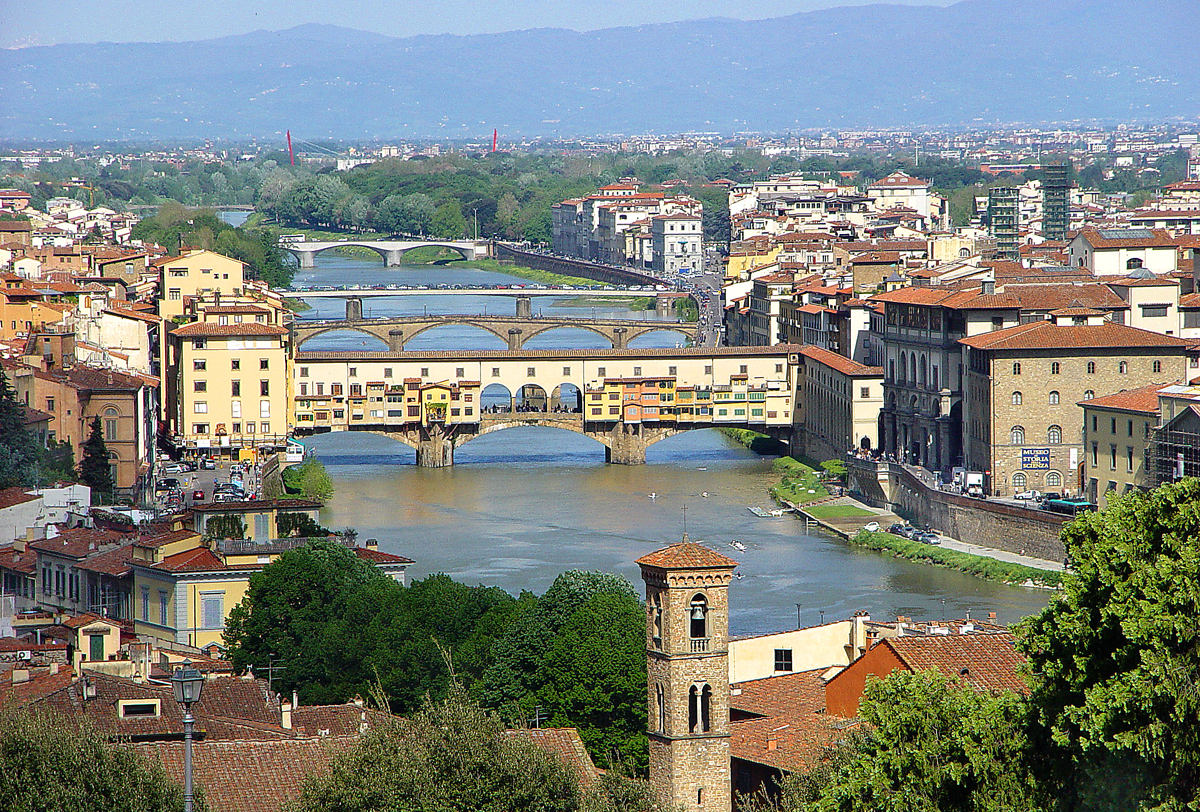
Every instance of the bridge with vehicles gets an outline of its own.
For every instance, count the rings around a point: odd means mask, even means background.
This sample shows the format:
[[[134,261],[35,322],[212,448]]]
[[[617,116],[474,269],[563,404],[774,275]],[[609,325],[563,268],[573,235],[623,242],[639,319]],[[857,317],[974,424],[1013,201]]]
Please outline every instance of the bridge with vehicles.
[[[485,241],[378,240],[354,240],[324,241],[290,240],[280,240],[280,247],[294,255],[297,259],[301,268],[313,268],[315,256],[324,251],[337,248],[357,247],[369,249],[379,254],[388,267],[396,267],[401,265],[404,254],[414,249],[427,248],[442,248],[457,252],[466,260],[473,260],[489,256],[489,242]]]
[[[306,299],[335,298],[382,298],[437,295],[444,296],[548,297],[573,297],[627,299],[648,296],[675,298],[688,295],[649,288],[625,288],[603,289],[583,288],[515,287],[496,288],[451,288],[447,287],[393,288],[378,287],[370,288],[282,289],[281,293],[295,298]]]
[[[417,450],[417,463],[427,468],[453,466],[454,450],[479,436],[518,426],[541,426],[578,432],[604,445],[608,463],[641,464],[650,445],[685,431],[716,427],[749,428],[791,445],[795,430],[794,400],[800,354],[797,345],[777,345],[769,347],[646,349],[383,352],[298,351],[294,375],[295,433],[300,436],[336,431],[364,431],[389,437]]]

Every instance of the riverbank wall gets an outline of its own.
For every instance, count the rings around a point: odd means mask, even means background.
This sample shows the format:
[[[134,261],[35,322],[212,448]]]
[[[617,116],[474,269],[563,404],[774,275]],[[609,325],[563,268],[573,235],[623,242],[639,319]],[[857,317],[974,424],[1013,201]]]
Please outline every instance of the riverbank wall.
[[[623,285],[655,285],[664,284],[661,280],[647,273],[571,258],[548,256],[540,253],[524,251],[501,243],[493,243],[493,256],[500,261],[510,261],[519,266],[533,268],[560,274],[595,280],[606,284]]]
[[[918,526],[928,526],[966,543],[1052,561],[1061,561],[1065,556],[1065,548],[1060,538],[1061,528],[1070,519],[1056,514],[971,498],[939,490],[924,482],[902,465],[895,463],[877,463],[847,457],[849,491],[859,500],[871,506],[889,510]]]

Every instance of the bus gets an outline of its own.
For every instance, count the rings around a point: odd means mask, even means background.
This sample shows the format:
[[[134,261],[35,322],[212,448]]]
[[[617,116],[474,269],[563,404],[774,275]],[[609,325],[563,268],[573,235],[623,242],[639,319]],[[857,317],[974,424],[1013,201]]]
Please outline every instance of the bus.
[[[1094,512],[1098,507],[1086,500],[1080,499],[1060,498],[1056,499],[1044,499],[1040,509],[1069,516],[1075,516],[1081,513]]]

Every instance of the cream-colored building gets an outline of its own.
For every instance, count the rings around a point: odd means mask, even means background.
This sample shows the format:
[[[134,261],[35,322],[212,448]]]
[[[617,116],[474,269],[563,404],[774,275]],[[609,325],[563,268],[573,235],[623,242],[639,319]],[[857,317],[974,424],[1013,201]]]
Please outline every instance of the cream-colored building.
[[[1068,241],[1069,264],[1073,267],[1084,267],[1098,276],[1126,276],[1135,271],[1146,270],[1154,274],[1167,274],[1177,270],[1178,250],[1176,242],[1167,231],[1141,228],[1129,229],[1098,229],[1089,227],[1081,229]]]
[[[156,263],[159,273],[159,313],[166,321],[185,314],[185,303],[189,298],[205,293],[217,292],[223,296],[229,298],[241,295],[245,286],[245,265],[241,261],[207,250],[193,250],[179,256]]]
[[[879,417],[883,402],[883,368],[864,365],[833,352],[815,346],[805,346],[801,351],[802,361],[798,371],[800,396],[797,405],[797,424],[803,426],[804,452],[815,459],[838,459],[851,448],[873,449],[879,447]]]
[[[200,312],[200,320],[176,328],[168,334],[165,418],[168,432],[180,448],[206,455],[264,444],[282,445],[293,424],[291,390],[291,344],[289,330],[275,321],[281,314],[261,304],[238,304],[211,306]]]
[[[1158,425],[1160,412],[1159,393],[1164,384],[1157,383],[1079,402],[1084,411],[1085,481],[1085,496],[1102,510],[1112,495],[1153,487],[1153,472],[1146,466],[1146,452],[1152,429]]]

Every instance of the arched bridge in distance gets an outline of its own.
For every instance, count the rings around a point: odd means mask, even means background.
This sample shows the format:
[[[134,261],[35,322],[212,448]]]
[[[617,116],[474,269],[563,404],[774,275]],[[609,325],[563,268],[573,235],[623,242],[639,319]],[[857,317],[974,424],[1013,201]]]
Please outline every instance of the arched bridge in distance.
[[[473,260],[489,256],[489,243],[485,241],[403,240],[362,240],[320,241],[288,240],[280,242],[280,247],[296,257],[301,268],[313,268],[315,256],[321,252],[337,248],[356,247],[369,249],[380,255],[388,267],[396,267],[401,265],[404,254],[411,250],[423,248],[444,248],[458,252],[466,260]]]

